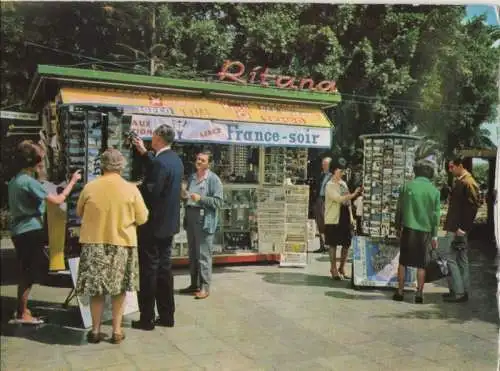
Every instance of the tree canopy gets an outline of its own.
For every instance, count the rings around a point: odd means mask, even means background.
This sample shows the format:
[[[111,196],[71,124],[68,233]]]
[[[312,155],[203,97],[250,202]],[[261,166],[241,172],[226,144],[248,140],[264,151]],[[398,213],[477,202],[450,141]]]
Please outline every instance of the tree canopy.
[[[225,59],[240,60],[248,65],[265,66],[276,72],[311,77],[318,80],[335,80],[344,102],[328,112],[336,126],[335,150],[353,152],[360,134],[393,132],[406,133],[412,131],[438,139],[448,154],[460,147],[489,145],[480,129],[482,123],[494,117],[494,107],[498,100],[497,77],[499,50],[491,47],[499,30],[486,26],[480,18],[464,23],[465,10],[463,6],[359,5],[251,3],[72,3],[17,3],[2,2],[1,29],[3,55],[1,63],[2,107],[22,101],[37,64],[50,64],[148,74],[151,58],[155,57],[155,74],[190,79],[213,79]]]

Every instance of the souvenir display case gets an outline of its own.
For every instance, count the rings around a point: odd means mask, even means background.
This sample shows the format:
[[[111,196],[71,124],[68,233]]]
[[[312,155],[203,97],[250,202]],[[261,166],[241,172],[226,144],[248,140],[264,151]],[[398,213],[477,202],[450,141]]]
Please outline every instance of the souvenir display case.
[[[65,165],[63,174],[71,174],[77,170],[82,170],[82,182],[78,182],[75,186],[72,193],[68,197],[66,204],[67,219],[66,222],[66,248],[65,255],[68,257],[75,257],[80,255],[79,232],[81,221],[76,212],[77,201],[85,183],[95,178],[100,172],[100,167],[99,154],[103,146],[102,139],[102,117],[99,112],[87,111],[74,106],[67,110],[62,113],[64,118],[60,122],[65,130],[62,138],[62,148],[63,154],[61,157]]]
[[[180,156],[184,164],[186,177],[195,171],[194,161],[197,153],[202,150],[210,150],[213,155],[212,170],[219,175],[224,185],[224,203],[220,212],[219,225],[214,237],[214,255],[258,254],[274,254],[281,258],[282,264],[304,265],[307,248],[307,218],[309,187],[292,184],[305,182],[307,178],[308,149],[303,148],[261,147],[253,146],[176,143],[173,148]],[[121,151],[128,163],[122,174],[125,179],[138,183],[144,177],[144,170],[128,138],[132,128],[130,116],[115,110],[92,110],[71,106],[59,110],[59,124],[64,134],[61,138],[61,150],[57,155],[65,166],[59,165],[59,174],[70,174],[80,168],[83,173],[83,181],[79,183],[68,199],[67,212],[66,257],[78,256],[80,252],[78,244],[80,221],[76,214],[76,204],[83,185],[99,176],[101,172],[100,155],[105,148],[113,147]],[[188,257],[186,232],[182,229],[175,237],[172,255],[175,259]],[[145,140],[146,147],[150,147],[150,142]]]
[[[363,286],[376,287],[397,286],[397,270],[399,258],[399,245],[395,225],[396,211],[400,188],[414,177],[413,168],[418,137],[403,135],[380,134],[363,136],[364,146],[363,183],[364,188],[363,201],[363,211],[362,236],[355,236],[353,246],[353,267],[352,278],[354,287]],[[415,273],[413,269],[408,269],[405,281],[407,286],[414,286],[415,280]]]
[[[278,147],[262,148],[250,146],[230,145],[213,145],[209,144],[197,145],[176,143],[173,148],[183,160],[186,178],[195,171],[194,162],[196,154],[202,150],[209,150],[213,156],[212,170],[220,177],[224,187],[224,203],[220,212],[219,225],[214,237],[214,255],[234,255],[252,253],[281,254],[286,251],[301,256],[302,261],[307,248],[307,242],[304,238],[307,225],[307,212],[308,208],[309,186],[285,186],[285,182],[304,182],[307,175],[307,149],[283,148]],[[173,257],[187,256],[187,238],[182,230],[174,239]],[[292,228],[299,233],[286,235]],[[263,172],[259,172],[259,165],[263,163]],[[259,183],[259,175],[263,174],[263,181]],[[263,154],[264,161],[260,161]],[[292,205],[287,209],[288,204]]]
[[[173,148],[183,160],[186,176],[194,172],[195,154],[204,149],[210,150],[213,155],[212,169],[223,180],[225,200],[215,241],[216,256],[214,263],[276,261],[287,251],[301,253],[305,251],[302,231],[307,223],[307,217],[303,224],[301,209],[307,210],[308,202],[298,194],[308,194],[306,190],[288,193],[287,189],[307,183],[308,151],[312,149],[329,149],[332,143],[332,124],[323,110],[339,103],[341,98],[334,88],[334,82],[327,82],[333,90],[323,89],[326,85],[321,82],[322,89],[312,91],[304,86],[295,91],[280,85],[265,87],[241,86],[237,89],[220,81],[190,81],[103,71],[96,72],[83,69],[40,65],[37,70],[29,95],[32,109],[50,112],[49,122],[58,122],[48,143],[54,150],[50,158],[50,181],[59,184],[74,170],[83,169],[83,178],[68,201],[67,214],[68,238],[63,243],[77,247],[79,222],[74,212],[81,187],[101,173],[100,155],[105,148],[112,147],[119,149],[126,157],[128,166],[121,175],[129,181],[138,182],[143,179],[145,168],[128,141],[130,132],[134,132],[145,141],[150,141],[155,128],[163,124],[174,128],[176,137]],[[182,230],[175,238],[174,264],[185,265],[187,261],[186,236]],[[273,196],[265,198],[269,188],[278,189]],[[53,105],[57,114],[51,114]]]
[[[84,107],[70,106],[61,108],[58,113],[58,132],[63,134],[56,137],[59,143],[53,147],[60,149],[52,154],[55,158],[59,159],[58,163],[51,164],[51,171],[55,180],[64,181],[66,176],[77,170],[82,170],[82,181],[77,183],[66,201],[67,218],[66,223],[66,245],[65,257],[71,257],[79,256],[80,252],[79,237],[80,219],[76,214],[77,202],[84,185],[102,174],[100,156],[105,149],[112,147],[118,149],[124,155],[127,165],[122,174],[125,179],[132,180],[132,150],[127,135],[130,130],[130,120],[127,121],[121,113],[115,110],[90,110]]]
[[[305,183],[307,179],[308,150],[303,148],[270,147],[264,149],[264,168],[263,185],[283,185],[288,178],[292,184]]]

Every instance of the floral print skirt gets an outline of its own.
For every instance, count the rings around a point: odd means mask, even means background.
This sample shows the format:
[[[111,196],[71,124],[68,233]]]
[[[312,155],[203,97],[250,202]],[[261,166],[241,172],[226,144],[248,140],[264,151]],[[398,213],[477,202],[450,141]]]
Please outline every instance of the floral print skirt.
[[[115,296],[127,292],[137,291],[139,287],[139,276],[138,253],[137,248],[133,247],[127,247],[105,244],[83,244],[80,258],[78,275],[76,287],[76,293],[79,295],[89,296],[108,295]]]

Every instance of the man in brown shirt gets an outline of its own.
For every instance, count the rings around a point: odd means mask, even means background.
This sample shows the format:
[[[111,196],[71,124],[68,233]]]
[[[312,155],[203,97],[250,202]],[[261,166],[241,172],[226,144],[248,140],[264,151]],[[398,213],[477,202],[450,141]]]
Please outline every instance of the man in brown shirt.
[[[473,225],[480,203],[478,185],[472,176],[463,166],[463,158],[457,158],[449,162],[449,169],[456,178],[449,200],[449,207],[444,228],[447,233],[443,243],[443,250],[447,252],[447,258],[450,274],[448,281],[450,292],[443,295],[445,301],[452,302],[467,302],[470,287],[469,274],[469,268],[467,248],[467,237]]]

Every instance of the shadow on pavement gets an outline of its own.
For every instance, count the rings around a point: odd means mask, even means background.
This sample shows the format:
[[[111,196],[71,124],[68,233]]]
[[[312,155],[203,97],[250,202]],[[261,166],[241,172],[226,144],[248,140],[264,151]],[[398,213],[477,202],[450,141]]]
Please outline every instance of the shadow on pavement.
[[[319,262],[330,262],[330,257],[327,255],[322,255],[315,258],[315,260]]]
[[[332,280],[330,276],[322,275],[316,275],[303,273],[293,272],[274,272],[270,273],[258,273],[266,283],[287,285],[300,286],[328,287],[329,288],[333,287],[344,288],[350,287],[350,281],[336,281]]]
[[[372,318],[403,318],[426,319],[439,319],[446,320],[452,323],[463,323],[472,320],[477,320],[490,323],[499,324],[499,318],[496,294],[497,284],[496,274],[497,264],[495,252],[489,244],[476,241],[471,241],[469,252],[469,257],[471,288],[470,297],[468,303],[448,303],[443,301],[442,292],[438,293],[432,292],[427,294],[424,288],[424,305],[414,305],[412,292],[405,294],[405,302],[399,304],[408,306],[408,311],[403,313],[378,316]],[[372,300],[383,299],[382,296],[359,295],[333,291],[325,294],[334,298],[358,300]],[[447,281],[444,279],[433,283],[434,286],[448,288]],[[387,294],[387,300],[391,300],[392,292]]]
[[[60,304],[39,301],[30,301],[30,307],[35,315],[42,317],[46,323],[38,326],[26,325],[12,325],[7,322],[12,318],[15,311],[16,303],[16,299],[9,297],[0,297],[1,313],[1,323],[0,332],[2,336],[9,337],[19,337],[46,344],[77,345],[86,344],[85,334],[85,330],[81,328],[82,324],[78,307],[74,306],[64,310]]]
[[[16,258],[14,249],[2,249],[0,252],[1,280],[0,279],[1,285],[16,285],[18,281],[18,263]],[[43,285],[52,287],[71,288],[72,284],[71,276],[68,274],[53,273],[48,275],[46,280]],[[245,272],[232,265],[230,266],[213,266],[213,273],[215,274]],[[174,276],[189,274],[189,269],[184,267],[180,268],[174,268],[173,271]]]
[[[378,290],[372,294],[363,294],[358,291],[349,292],[339,291],[330,291],[325,293],[325,297],[326,296],[339,299],[358,300],[390,300],[392,296],[392,292],[382,292]],[[375,294],[378,293],[378,295]]]
[[[77,327],[81,327],[82,325],[79,309],[77,306],[70,306],[66,309],[61,305],[64,303],[46,302],[47,301],[29,300],[29,306],[35,316],[41,316],[47,324],[58,326]],[[1,315],[1,321],[2,325],[8,325],[8,321],[12,318],[16,308],[16,298],[12,297],[5,297],[0,297]]]
[[[51,345],[87,345],[86,336],[86,331],[82,329],[74,329],[72,328],[55,326],[50,324],[45,324],[40,326],[2,325],[2,337],[13,337],[22,338],[33,341]]]
[[[426,305],[419,305],[420,310],[411,310],[410,306],[408,311],[400,314],[382,315],[373,315],[374,319],[378,318],[417,319],[434,319],[445,320],[451,323],[464,323],[473,320],[477,320],[490,323],[498,324],[498,320],[497,309],[487,308],[483,307],[483,303],[473,302],[474,298],[467,303],[449,303],[443,302],[440,294],[429,294],[424,296]],[[413,305],[408,303],[401,303],[408,305]]]

